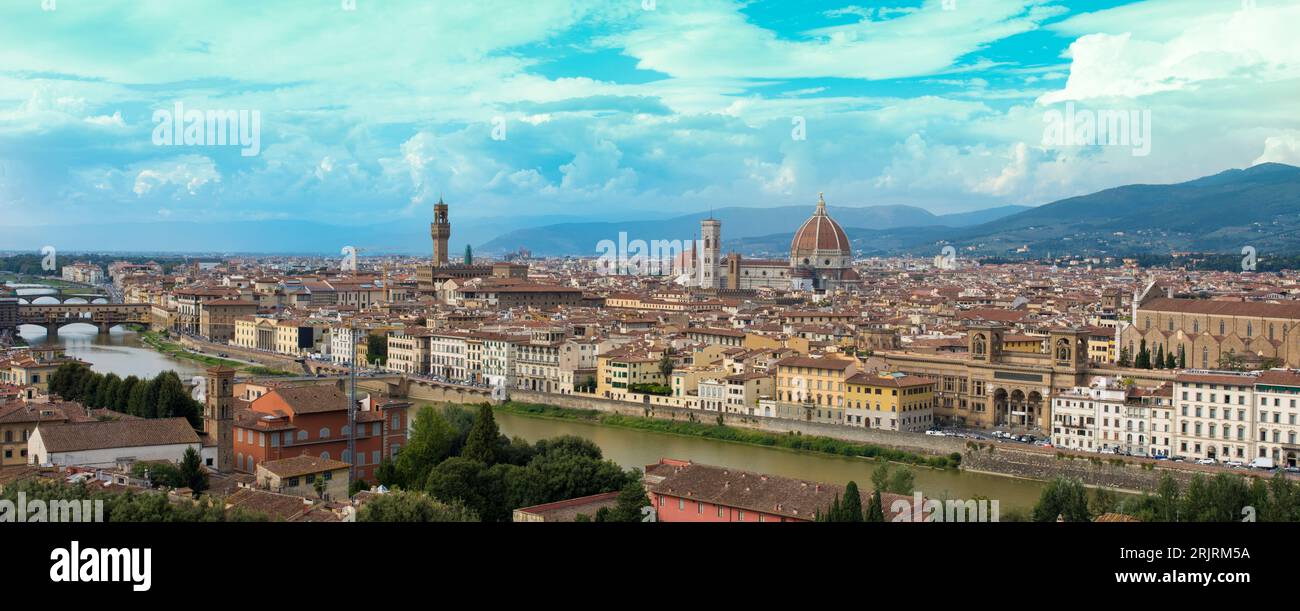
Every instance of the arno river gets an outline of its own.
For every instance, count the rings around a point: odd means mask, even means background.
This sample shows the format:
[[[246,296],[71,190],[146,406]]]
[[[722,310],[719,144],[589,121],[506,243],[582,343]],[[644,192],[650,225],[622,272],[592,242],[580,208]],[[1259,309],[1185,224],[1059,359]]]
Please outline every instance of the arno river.
[[[165,370],[175,370],[186,382],[194,375],[202,375],[204,369],[199,363],[165,356],[154,351],[141,342],[137,334],[121,327],[114,327],[108,336],[99,335],[96,327],[86,324],[75,324],[62,327],[53,341],[47,338],[44,328],[30,325],[21,327],[20,334],[31,346],[49,345],[51,341],[65,348],[68,354],[91,364],[94,370],[101,373],[115,373],[123,377],[130,375],[141,377],[152,377]],[[51,298],[41,298],[48,290],[19,284],[18,293],[20,297],[31,300],[35,303],[55,303]]]
[[[676,458],[758,472],[842,484],[852,480],[864,487],[870,486],[871,474],[878,463],[871,460],[795,451],[644,431],[602,426],[583,422],[534,418],[497,411],[496,420],[503,433],[532,441],[568,434],[589,439],[601,447],[606,457],[625,467],[643,468],[658,461],[662,457]],[[1031,508],[1044,485],[1039,482],[985,474],[913,467],[916,488],[929,498],[968,499],[976,495],[998,500],[1002,509]]]
[[[843,484],[851,479],[866,487],[877,463],[869,460],[732,443],[652,432],[606,427],[589,423],[533,418],[499,412],[495,416],[503,433],[532,441],[563,435],[575,435],[591,440],[601,447],[606,457],[627,468],[653,464],[663,457],[687,459],[698,462],[790,477]],[[175,370],[187,381],[194,375],[202,375],[203,369],[199,364],[162,355],[142,344],[136,333],[115,327],[110,335],[102,336],[91,325],[71,325],[61,329],[55,341],[71,355],[90,363],[97,372],[150,377],[168,369]],[[983,474],[913,467],[917,489],[930,498],[967,499],[977,495],[999,501],[1002,509],[1032,507],[1043,485],[1039,482]],[[42,327],[22,327],[22,336],[33,346],[46,345],[48,341]]]

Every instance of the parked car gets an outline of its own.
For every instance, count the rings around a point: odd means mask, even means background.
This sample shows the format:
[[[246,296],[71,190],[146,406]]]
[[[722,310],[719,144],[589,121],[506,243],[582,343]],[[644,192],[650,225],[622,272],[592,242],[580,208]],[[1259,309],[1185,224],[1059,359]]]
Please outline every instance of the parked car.
[[[931,436],[943,436],[946,434],[942,431],[930,429],[932,430],[926,430],[924,434]]]
[[[1208,458],[1197,459],[1196,464],[1203,465],[1214,465],[1218,463],[1215,459],[1206,457]]]

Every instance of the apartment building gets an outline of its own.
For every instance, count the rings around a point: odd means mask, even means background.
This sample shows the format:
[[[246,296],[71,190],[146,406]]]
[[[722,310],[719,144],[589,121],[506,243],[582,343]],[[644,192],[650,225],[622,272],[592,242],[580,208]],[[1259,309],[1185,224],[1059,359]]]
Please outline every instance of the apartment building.
[[[560,365],[561,348],[566,336],[565,329],[556,327],[533,329],[529,341],[515,343],[515,374],[514,387],[545,392],[558,392],[561,386]]]
[[[934,422],[935,393],[937,381],[929,378],[898,373],[872,372],[861,372],[850,377],[845,381],[846,390],[845,419],[844,424],[885,430],[918,432],[930,428]]]
[[[275,388],[253,400],[248,408],[235,413],[234,469],[254,475],[267,462],[300,456],[317,457],[323,461],[334,459],[355,465],[357,478],[373,482],[374,470],[386,459],[393,457],[406,443],[410,403],[399,401],[376,401],[371,395],[360,399],[354,416],[355,436],[349,422],[349,397],[334,383]],[[355,457],[349,449],[350,438],[355,448]]]
[[[387,358],[385,367],[389,371],[417,375],[429,375],[430,369],[431,347],[432,332],[422,328],[414,327],[390,333],[387,337]]]
[[[846,423],[846,380],[858,371],[859,367],[855,360],[812,356],[791,356],[777,362],[776,385],[776,417],[840,424]]]
[[[770,413],[761,413],[759,407],[760,400],[770,399],[774,396],[775,388],[775,377],[769,374],[758,372],[750,372],[730,375],[725,377],[726,393],[725,408],[728,413],[737,413],[749,415],[761,415],[770,416]]]
[[[430,374],[454,382],[461,382],[468,379],[468,356],[469,334],[465,332],[449,331],[430,333]]]
[[[1269,370],[1261,373],[1255,382],[1256,422],[1258,444],[1254,453],[1255,457],[1272,459],[1275,465],[1286,467],[1298,467],[1297,456],[1300,452],[1300,424],[1300,407],[1300,371],[1290,370]]]
[[[647,384],[665,385],[669,383],[659,368],[660,354],[646,352],[627,347],[613,350],[597,357],[597,394],[605,398],[624,399],[634,385]]]
[[[66,281],[87,284],[101,284],[104,280],[104,274],[102,269],[97,265],[79,262],[63,266],[61,271],[62,275],[62,279]]]
[[[204,302],[199,305],[199,335],[213,342],[225,344],[231,343],[235,337],[235,324],[238,319],[256,315],[258,306],[256,302],[236,299],[218,299]]]
[[[1220,462],[1235,461],[1249,461],[1255,456],[1252,412],[1257,374],[1220,371],[1195,370],[1182,373],[1175,380],[1174,455],[1195,459],[1209,458]]]

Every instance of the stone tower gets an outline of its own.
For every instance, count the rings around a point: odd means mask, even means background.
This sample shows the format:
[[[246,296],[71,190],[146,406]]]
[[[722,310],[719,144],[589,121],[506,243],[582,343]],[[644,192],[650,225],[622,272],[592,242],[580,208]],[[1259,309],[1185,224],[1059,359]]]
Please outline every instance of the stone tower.
[[[432,264],[435,268],[447,265],[449,261],[448,241],[451,231],[448,215],[448,207],[440,198],[434,207],[434,221],[431,225],[431,235],[433,242],[433,255]]]
[[[720,253],[721,222],[710,217],[701,221],[700,254],[699,258],[698,287],[706,289],[716,289],[720,287],[720,281],[719,277],[721,268]]]
[[[203,429],[208,438],[214,442],[217,452],[215,467],[218,472],[229,472],[234,469],[233,430],[233,383],[235,371],[227,367],[217,366],[206,370],[206,378],[205,401],[203,417]]]

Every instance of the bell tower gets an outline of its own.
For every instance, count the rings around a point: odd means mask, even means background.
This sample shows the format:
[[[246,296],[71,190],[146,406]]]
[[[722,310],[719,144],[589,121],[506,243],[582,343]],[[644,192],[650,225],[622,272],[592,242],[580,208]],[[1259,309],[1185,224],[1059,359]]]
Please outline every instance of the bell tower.
[[[721,238],[721,222],[711,217],[701,221],[701,238],[699,244],[702,248],[699,254],[698,287],[706,289],[715,289],[720,288],[721,256],[720,242]]]
[[[431,235],[433,242],[433,255],[432,264],[435,268],[448,265],[449,259],[448,242],[451,231],[448,215],[448,207],[440,197],[439,201],[434,206],[434,220],[431,224]]]
[[[215,467],[218,472],[228,472],[233,470],[233,383],[235,371],[226,367],[218,366],[206,369],[206,382],[203,421],[203,431],[215,445],[217,452]]]

